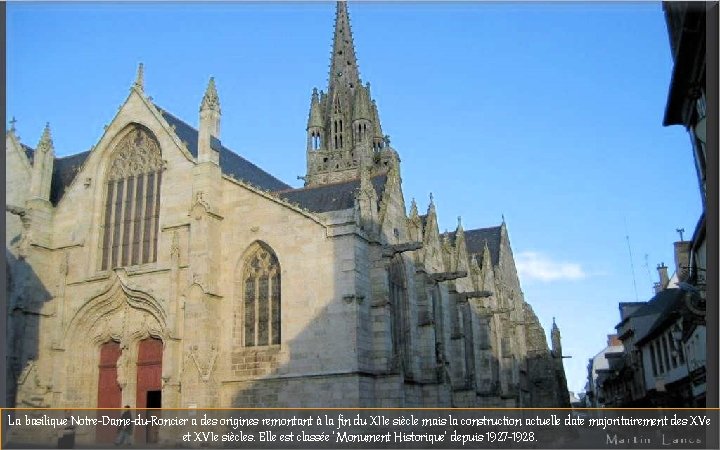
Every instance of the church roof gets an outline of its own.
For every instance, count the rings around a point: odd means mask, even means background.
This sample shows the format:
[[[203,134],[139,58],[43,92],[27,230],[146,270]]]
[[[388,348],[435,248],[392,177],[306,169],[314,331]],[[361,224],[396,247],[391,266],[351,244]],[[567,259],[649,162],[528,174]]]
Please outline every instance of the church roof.
[[[289,189],[292,187],[274,177],[247,160],[222,145],[219,140],[213,137],[211,147],[219,152],[220,164],[223,174],[230,175],[264,189],[274,191]],[[53,205],[57,205],[67,188],[71,184],[90,152],[86,151],[81,153],[54,159],[53,172],[51,184],[50,200]],[[175,132],[180,140],[186,142],[189,150],[193,157],[197,157],[198,131],[186,123],[159,107],[158,109],[170,126],[175,126]],[[34,149],[24,144],[21,144],[30,162],[34,160]]]
[[[219,151],[220,165],[223,173],[245,181],[267,190],[275,191],[292,188],[292,187],[269,174],[244,158],[225,147],[221,143],[217,138],[212,137],[211,146],[214,150]],[[175,132],[180,140],[186,142],[189,152],[197,159],[198,137],[198,131],[194,128],[165,110],[156,106],[161,113],[168,124],[175,127]]]
[[[53,166],[53,174],[51,182],[50,200],[53,205],[56,205],[62,197],[67,187],[71,184],[90,152],[86,151],[78,154],[60,158],[55,158]]]
[[[67,187],[71,184],[83,163],[86,159],[90,152],[86,151],[81,153],[60,158],[56,157],[53,164],[53,171],[51,183],[50,200],[53,205],[56,205],[62,197]],[[33,163],[35,150],[25,144],[21,144],[31,164]]]
[[[496,266],[499,262],[501,235],[501,226],[492,227],[468,230],[463,231],[468,255],[477,254],[481,259],[483,254],[485,243],[487,243],[491,258],[491,265]],[[456,231],[446,233],[454,244],[455,241]]]
[[[301,206],[311,211],[318,213],[347,209],[354,207],[355,195],[360,187],[360,179],[353,179],[347,181],[291,190],[277,192],[280,197],[292,203],[297,203]],[[375,175],[371,180],[379,199],[381,197],[387,180],[387,174]]]
[[[425,229],[427,225],[427,214],[423,214],[425,215],[420,215],[418,216],[421,222],[423,230],[425,230]]]

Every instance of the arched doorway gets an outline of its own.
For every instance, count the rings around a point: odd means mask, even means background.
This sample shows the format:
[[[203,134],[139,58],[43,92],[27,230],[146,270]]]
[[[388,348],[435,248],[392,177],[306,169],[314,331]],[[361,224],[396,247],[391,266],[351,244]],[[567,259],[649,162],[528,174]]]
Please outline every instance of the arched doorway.
[[[97,404],[97,408],[120,408],[122,397],[121,388],[118,383],[117,377],[118,373],[117,363],[121,353],[120,343],[116,341],[108,341],[100,346],[98,389]],[[115,435],[116,427],[112,426],[98,426],[96,433],[97,442],[106,443],[113,442]],[[108,415],[111,411],[98,411],[98,415]]]
[[[161,395],[162,389],[162,367],[163,341],[157,338],[151,337],[139,342],[138,350],[137,369],[136,408],[162,408],[162,399]],[[147,427],[136,427],[135,443],[153,443],[158,441],[158,428],[149,426]]]

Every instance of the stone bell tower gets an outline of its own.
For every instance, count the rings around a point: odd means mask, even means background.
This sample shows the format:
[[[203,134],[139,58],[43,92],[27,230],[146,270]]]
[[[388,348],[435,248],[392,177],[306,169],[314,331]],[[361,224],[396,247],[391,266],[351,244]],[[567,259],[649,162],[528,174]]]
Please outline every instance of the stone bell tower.
[[[389,140],[383,136],[376,104],[370,93],[370,84],[363,85],[360,78],[346,2],[338,0],[337,5],[328,87],[327,93],[313,89],[307,127],[307,172],[305,178],[305,186],[314,186],[357,178],[364,161],[369,161],[373,173],[386,169],[389,164],[398,161],[397,155],[389,146]]]

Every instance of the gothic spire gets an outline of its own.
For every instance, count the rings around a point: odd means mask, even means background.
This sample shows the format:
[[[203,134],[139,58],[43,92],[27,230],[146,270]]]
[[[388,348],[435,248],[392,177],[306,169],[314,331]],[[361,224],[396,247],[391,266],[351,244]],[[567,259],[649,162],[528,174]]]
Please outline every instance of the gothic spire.
[[[360,84],[359,74],[347,8],[347,2],[338,0],[337,4],[333,46],[330,68],[329,79],[329,88],[328,92],[332,99],[332,94],[336,89],[344,87],[350,87],[351,89]]]

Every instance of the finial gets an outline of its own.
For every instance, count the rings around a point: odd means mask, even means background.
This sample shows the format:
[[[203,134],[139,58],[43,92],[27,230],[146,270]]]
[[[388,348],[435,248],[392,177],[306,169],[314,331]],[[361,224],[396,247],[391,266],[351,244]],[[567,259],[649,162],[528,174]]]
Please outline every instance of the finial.
[[[417,216],[418,213],[416,199],[415,201],[414,196],[411,201],[410,214],[412,216]]]
[[[505,219],[504,214],[501,214],[502,222],[504,225],[505,223]]]
[[[219,97],[216,88],[215,84],[214,77],[210,77],[207,88],[202,101],[200,110],[209,109],[220,111],[220,106]]]
[[[457,226],[458,228],[462,228],[462,221],[461,216],[457,216],[457,220],[458,224]]]
[[[429,195],[430,203],[432,205],[434,205],[434,198],[432,193],[431,191]]]
[[[53,143],[51,135],[50,127],[49,122],[47,122],[40,140],[36,149],[42,151],[47,151],[53,149]]]
[[[138,65],[137,74],[136,79],[133,86],[141,91],[143,91],[144,87],[144,66],[142,62],[141,61]]]
[[[10,121],[9,120],[10,126],[10,131],[14,133],[16,131],[15,124],[17,121],[14,115]]]
[[[319,97],[318,96],[318,91],[317,87],[314,87],[312,93],[313,98]]]

